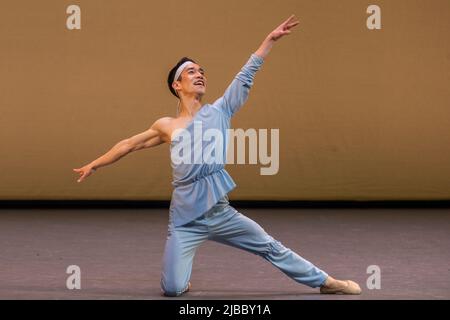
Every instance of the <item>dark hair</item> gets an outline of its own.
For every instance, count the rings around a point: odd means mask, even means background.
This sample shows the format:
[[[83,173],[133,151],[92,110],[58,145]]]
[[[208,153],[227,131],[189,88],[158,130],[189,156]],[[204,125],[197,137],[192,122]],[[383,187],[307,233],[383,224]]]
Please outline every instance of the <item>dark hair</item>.
[[[180,66],[187,61],[192,61],[190,62],[196,63],[195,61],[187,57],[182,57],[175,66],[170,70],[167,81],[169,89],[171,92],[175,97],[179,98],[176,91],[175,90],[172,86],[172,84],[175,80],[179,80],[178,79],[174,79],[175,75],[176,72],[179,67]]]

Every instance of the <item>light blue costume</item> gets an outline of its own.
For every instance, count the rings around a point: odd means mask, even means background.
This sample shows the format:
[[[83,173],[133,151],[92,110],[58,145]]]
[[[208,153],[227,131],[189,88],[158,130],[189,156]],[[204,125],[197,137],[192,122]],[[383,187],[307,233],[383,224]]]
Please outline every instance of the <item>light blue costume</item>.
[[[197,247],[206,240],[211,240],[246,250],[262,257],[270,262],[295,281],[313,287],[317,287],[323,284],[328,275],[324,272],[271,237],[257,223],[245,216],[229,205],[227,193],[237,186],[224,168],[226,157],[226,148],[228,140],[227,131],[230,127],[230,119],[246,101],[256,73],[264,62],[257,54],[253,54],[226,90],[224,95],[211,104],[204,104],[185,128],[184,133],[188,133],[193,139],[185,139],[185,134],[173,135],[170,148],[173,172],[173,191],[170,208],[168,234],[164,254],[161,287],[166,296],[178,296],[186,290],[191,275],[193,260]],[[213,140],[206,142],[200,137],[194,137],[195,127],[201,125],[203,133],[209,129],[221,130],[224,140],[222,163],[196,163],[195,159],[189,163],[180,163],[173,160],[179,156],[174,154],[182,149],[180,144],[190,144],[192,151],[204,151]]]

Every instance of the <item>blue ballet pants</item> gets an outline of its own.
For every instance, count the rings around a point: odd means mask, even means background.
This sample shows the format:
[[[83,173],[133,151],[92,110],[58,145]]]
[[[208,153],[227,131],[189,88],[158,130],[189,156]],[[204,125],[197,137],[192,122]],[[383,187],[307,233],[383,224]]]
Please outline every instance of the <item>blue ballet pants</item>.
[[[161,287],[165,296],[179,296],[186,290],[191,274],[194,256],[197,248],[206,240],[211,240],[245,250],[260,256],[267,260],[295,281],[311,287],[318,287],[324,283],[328,275],[314,265],[283,245],[266,233],[264,229],[255,222],[242,214],[229,205],[228,199],[226,195],[213,207],[207,212],[198,218],[184,225],[175,227],[170,218],[167,238],[163,260],[163,267],[161,281]]]

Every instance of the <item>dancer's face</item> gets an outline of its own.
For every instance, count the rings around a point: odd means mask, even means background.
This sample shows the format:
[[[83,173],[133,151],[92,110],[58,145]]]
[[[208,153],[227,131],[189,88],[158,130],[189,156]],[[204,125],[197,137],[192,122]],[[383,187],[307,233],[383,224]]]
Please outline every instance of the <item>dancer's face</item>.
[[[207,81],[204,70],[200,66],[196,64],[191,64],[182,71],[181,76],[181,81],[175,81],[173,85],[174,89],[178,91],[178,95],[181,96],[181,94],[186,95],[200,95],[201,98],[206,92]]]

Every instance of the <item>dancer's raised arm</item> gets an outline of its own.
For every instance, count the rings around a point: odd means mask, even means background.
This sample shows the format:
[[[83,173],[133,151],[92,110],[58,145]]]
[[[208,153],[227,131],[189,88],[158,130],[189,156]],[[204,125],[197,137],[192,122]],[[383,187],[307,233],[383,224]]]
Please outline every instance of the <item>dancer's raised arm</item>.
[[[300,23],[294,18],[294,14],[271,32],[268,35],[263,41],[259,48],[254,52],[226,90],[223,96],[214,102],[214,105],[224,112],[228,117],[232,117],[241,107],[247,100],[250,88],[252,87],[255,74],[260,68],[275,42],[285,35],[290,34],[292,28]]]
[[[281,38],[286,35],[290,34],[292,28],[299,24],[299,21],[295,19],[295,15],[291,15],[289,18],[272,31],[264,40],[258,49],[255,54],[264,59],[270,51],[274,43]]]

